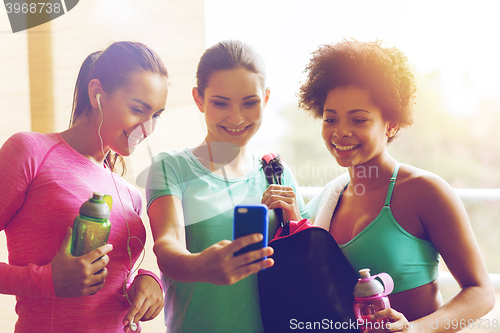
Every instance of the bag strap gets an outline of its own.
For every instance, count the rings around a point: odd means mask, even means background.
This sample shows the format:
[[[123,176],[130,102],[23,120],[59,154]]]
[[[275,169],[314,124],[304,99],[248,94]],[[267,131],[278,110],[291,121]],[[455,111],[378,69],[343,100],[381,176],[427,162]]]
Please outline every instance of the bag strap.
[[[281,162],[280,154],[268,153],[262,157],[261,162],[267,180],[270,185],[273,184],[282,185],[282,176],[284,168]],[[282,208],[276,208],[274,210],[277,217],[279,223],[282,228],[282,236],[289,235],[290,230],[289,227],[289,221],[284,221]]]

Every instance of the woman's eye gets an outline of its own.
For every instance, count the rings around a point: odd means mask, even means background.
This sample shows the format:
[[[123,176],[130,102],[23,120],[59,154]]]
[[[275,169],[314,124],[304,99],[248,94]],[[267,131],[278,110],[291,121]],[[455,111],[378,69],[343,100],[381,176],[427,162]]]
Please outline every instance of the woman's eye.
[[[332,118],[328,118],[324,119],[324,122],[328,123],[332,123],[336,122],[336,119]]]
[[[354,124],[355,123],[357,124],[361,124],[367,121],[365,120],[367,119],[360,118],[356,118],[352,120]]]
[[[227,107],[228,104],[226,102],[214,101],[213,104],[215,107],[222,108]]]
[[[245,101],[243,105],[248,108],[250,108],[255,106],[260,103],[258,102],[260,101],[247,101],[246,103]]]
[[[141,109],[133,108],[131,109],[136,113],[143,113]]]
[[[161,113],[157,114],[154,114],[153,117],[154,120],[157,120],[161,118]]]

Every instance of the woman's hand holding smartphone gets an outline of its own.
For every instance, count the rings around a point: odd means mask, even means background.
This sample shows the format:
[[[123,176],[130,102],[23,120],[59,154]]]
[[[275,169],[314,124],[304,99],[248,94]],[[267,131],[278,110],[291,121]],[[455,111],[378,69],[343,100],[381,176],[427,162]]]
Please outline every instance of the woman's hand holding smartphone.
[[[195,281],[207,282],[219,285],[228,285],[233,284],[252,274],[257,273],[261,270],[271,267],[274,263],[273,259],[267,257],[273,255],[273,249],[267,246],[268,223],[267,216],[267,206],[260,204],[259,205],[243,206],[236,206],[233,225],[233,241],[223,240],[194,255],[191,267],[197,272],[192,275],[197,277]],[[243,210],[239,211],[240,208],[244,208]]]

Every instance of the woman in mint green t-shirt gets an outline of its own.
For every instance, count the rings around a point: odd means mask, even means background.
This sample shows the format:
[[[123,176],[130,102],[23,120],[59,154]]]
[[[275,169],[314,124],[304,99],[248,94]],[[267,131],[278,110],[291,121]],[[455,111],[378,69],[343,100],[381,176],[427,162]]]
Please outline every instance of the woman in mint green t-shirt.
[[[168,332],[223,332],[254,333],[263,331],[260,314],[256,272],[274,265],[271,259],[254,262],[274,252],[270,247],[251,252],[247,255],[234,257],[234,252],[261,239],[262,235],[256,233],[231,242],[234,205],[264,203],[271,208],[283,208],[288,220],[298,220],[307,215],[302,198],[296,194],[297,185],[290,170],[285,166],[283,177],[283,187],[273,186],[269,187],[258,157],[253,155],[246,146],[261,126],[264,110],[270,95],[270,90],[266,88],[264,64],[260,56],[247,44],[234,40],[221,42],[206,50],[199,63],[197,73],[197,87],[193,88],[193,97],[199,109],[204,114],[208,132],[204,142],[195,148],[169,153],[162,153],[157,156],[149,174],[147,190],[148,213],[155,242],[154,249],[162,273],[166,291],[165,315]],[[272,237],[277,227],[277,223],[271,211],[269,232]]]

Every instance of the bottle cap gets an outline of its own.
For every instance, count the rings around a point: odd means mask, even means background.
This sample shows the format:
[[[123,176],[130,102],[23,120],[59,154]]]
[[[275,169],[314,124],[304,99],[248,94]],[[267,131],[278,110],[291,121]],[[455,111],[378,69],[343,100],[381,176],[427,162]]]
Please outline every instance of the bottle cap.
[[[382,294],[385,296],[391,293],[393,289],[393,282],[391,277],[386,273],[381,273],[374,276],[370,276],[370,269],[362,269],[359,271],[360,277],[354,289],[354,297],[360,298],[365,297],[369,297],[374,296],[378,294]],[[384,286],[377,280],[374,278],[379,277],[384,283],[386,287],[386,290],[384,290]]]
[[[81,205],[79,212],[82,215],[88,216],[88,217],[104,219],[108,219],[110,215],[110,209],[108,205],[104,199],[104,194],[98,192],[94,192],[93,197]]]

